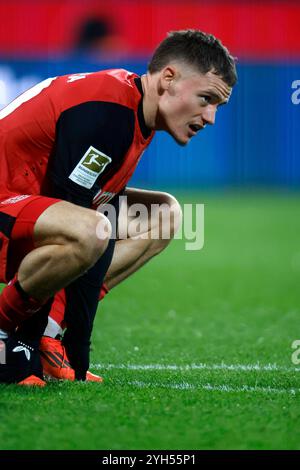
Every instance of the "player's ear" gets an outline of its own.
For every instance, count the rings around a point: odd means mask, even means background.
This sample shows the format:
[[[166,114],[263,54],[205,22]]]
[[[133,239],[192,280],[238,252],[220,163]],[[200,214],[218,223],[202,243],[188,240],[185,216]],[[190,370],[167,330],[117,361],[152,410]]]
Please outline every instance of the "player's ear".
[[[164,67],[160,73],[159,86],[161,93],[162,93],[168,89],[176,76],[177,72],[175,66],[169,65],[165,67]]]

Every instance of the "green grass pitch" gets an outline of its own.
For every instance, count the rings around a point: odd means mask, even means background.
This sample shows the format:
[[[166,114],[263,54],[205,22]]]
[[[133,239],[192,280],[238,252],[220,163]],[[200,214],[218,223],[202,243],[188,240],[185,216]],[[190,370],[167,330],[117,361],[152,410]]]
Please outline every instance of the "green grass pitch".
[[[191,194],[183,201],[205,203],[205,246],[198,252],[184,251],[184,241],[175,240],[165,252],[109,294],[99,309],[93,334],[92,369],[105,377],[104,385],[82,383],[51,383],[44,389],[35,390],[12,386],[0,386],[0,449],[300,449],[300,370],[291,362],[293,340],[300,339],[300,195],[242,193],[225,195],[209,195]]]

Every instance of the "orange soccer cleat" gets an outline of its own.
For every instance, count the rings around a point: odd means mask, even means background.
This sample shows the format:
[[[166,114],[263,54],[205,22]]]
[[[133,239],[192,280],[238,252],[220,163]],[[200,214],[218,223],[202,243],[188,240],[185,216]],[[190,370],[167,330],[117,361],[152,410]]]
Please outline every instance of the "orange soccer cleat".
[[[42,387],[46,386],[46,382],[38,377],[34,375],[32,375],[19,382],[18,381],[18,385],[27,386],[33,386]]]
[[[53,378],[62,380],[66,380],[75,381],[75,372],[70,363],[67,356],[66,351],[64,346],[60,340],[45,336],[44,335],[41,339],[39,348],[41,360],[43,368],[44,375]],[[103,378],[88,371],[86,375],[86,381],[95,382],[102,382]]]

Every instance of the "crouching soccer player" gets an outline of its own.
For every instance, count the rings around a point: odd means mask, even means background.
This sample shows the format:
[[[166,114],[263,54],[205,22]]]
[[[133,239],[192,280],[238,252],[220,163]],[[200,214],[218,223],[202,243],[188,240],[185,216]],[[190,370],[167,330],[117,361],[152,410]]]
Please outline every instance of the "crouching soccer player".
[[[102,380],[88,373],[90,339],[100,291],[104,281],[112,287],[136,270],[164,247],[134,243],[131,237],[116,242],[109,218],[94,210],[108,202],[119,212],[119,196],[124,193],[126,185],[134,171],[141,155],[151,141],[155,130],[165,130],[181,145],[185,145],[208,124],[214,124],[217,106],[227,103],[237,78],[234,61],[224,46],[213,36],[194,30],[172,32],[157,48],[149,64],[147,73],[141,77],[122,69],[50,78],[27,91],[0,112],[0,281],[7,283],[0,297],[0,339],[5,343],[6,359],[0,366],[0,382],[45,385],[38,344],[48,322],[48,314],[54,316],[59,302],[63,305],[63,315],[66,329],[60,351],[62,363],[72,374],[71,378],[81,380]],[[42,339],[41,352],[43,359],[54,351]],[[149,206],[160,195],[148,192],[144,199]],[[142,203],[143,193],[137,192],[134,199]]]
[[[180,225],[182,216],[180,206],[177,200],[169,194],[155,191],[149,191],[130,188],[126,188],[118,217],[118,226],[121,239],[116,241],[113,257],[100,292],[99,301],[103,298],[110,290],[136,271],[154,256],[158,255],[171,241]],[[75,374],[70,364],[63,344],[60,339],[66,324],[65,318],[66,298],[65,289],[56,294],[49,315],[48,324],[40,343],[40,351],[44,374],[53,378],[70,380],[74,380]],[[101,381],[100,377],[88,371],[86,377],[87,381]],[[131,227],[137,227],[137,231],[132,231]],[[136,208],[137,216],[134,208]]]

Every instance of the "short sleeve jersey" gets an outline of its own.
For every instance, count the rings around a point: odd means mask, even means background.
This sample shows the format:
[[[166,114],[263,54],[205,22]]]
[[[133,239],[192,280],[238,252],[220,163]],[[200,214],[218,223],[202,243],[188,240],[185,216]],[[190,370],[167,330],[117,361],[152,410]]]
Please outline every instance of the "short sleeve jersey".
[[[150,143],[154,133],[146,127],[143,112],[143,93],[140,76],[122,69],[114,69],[92,73],[83,73],[50,78],[40,83],[23,94],[0,112],[0,195],[15,194],[38,194],[61,198],[88,207],[96,207],[102,203],[107,202],[123,189],[133,173],[144,150]]]

